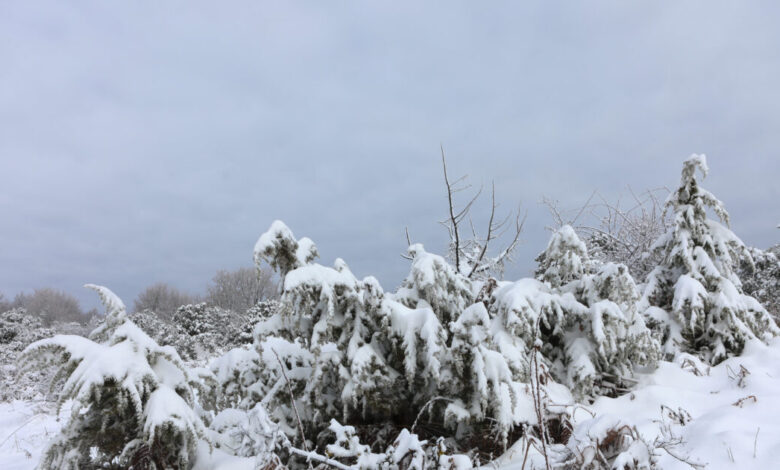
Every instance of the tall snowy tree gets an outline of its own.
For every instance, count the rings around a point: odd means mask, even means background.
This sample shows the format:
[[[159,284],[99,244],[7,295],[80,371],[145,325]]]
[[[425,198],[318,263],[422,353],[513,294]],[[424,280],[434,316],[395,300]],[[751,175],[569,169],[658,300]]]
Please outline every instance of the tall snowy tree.
[[[705,178],[708,171],[705,155],[693,155],[684,162],[680,184],[666,201],[666,209],[673,214],[673,227],[655,242],[654,250],[661,252],[663,262],[649,273],[643,296],[642,305],[650,322],[658,329],[666,354],[671,355],[677,350],[694,352],[714,365],[733,354],[740,354],[747,340],[754,338],[766,339],[779,333],[778,328],[765,309],[755,298],[744,294],[736,270],[741,258],[752,263],[751,255],[741,240],[728,228],[729,218],[723,204],[708,191],[700,187],[696,178],[697,169]],[[707,217],[707,208],[717,215],[722,224]]]

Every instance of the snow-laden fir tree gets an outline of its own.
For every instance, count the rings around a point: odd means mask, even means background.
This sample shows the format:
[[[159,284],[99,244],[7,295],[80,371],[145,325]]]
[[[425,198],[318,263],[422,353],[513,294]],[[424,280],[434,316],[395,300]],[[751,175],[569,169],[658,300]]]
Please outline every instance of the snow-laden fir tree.
[[[765,309],[755,298],[744,294],[736,270],[741,259],[753,264],[749,252],[743,243],[728,227],[729,219],[723,204],[708,191],[700,187],[696,178],[696,170],[706,177],[708,170],[705,155],[693,155],[684,162],[680,185],[666,200],[666,209],[673,214],[673,227],[657,241],[653,249],[662,253],[663,262],[649,273],[641,303],[649,320],[657,330],[664,346],[664,352],[670,356],[678,350],[697,353],[701,358],[713,364],[719,363],[730,355],[740,353],[746,341],[753,338],[765,339],[778,334],[778,328]],[[708,207],[716,214],[722,223],[708,218]]]
[[[61,385],[59,404],[73,399],[70,418],[45,451],[38,469],[127,468],[133,465],[143,468],[191,468],[199,441],[207,438],[203,421],[195,410],[197,389],[201,384],[200,378],[189,371],[172,347],[161,347],[127,319],[125,306],[119,298],[105,287],[86,285],[98,292],[106,309],[106,321],[91,334],[91,339],[78,336],[60,335],[32,343],[19,358],[22,371],[53,365],[58,369],[51,386]]]
[[[590,262],[586,246],[570,225],[564,225],[554,232],[545,250],[535,259],[539,265],[535,274],[537,278],[550,284],[552,288],[557,288],[571,281],[581,279],[590,269]]]

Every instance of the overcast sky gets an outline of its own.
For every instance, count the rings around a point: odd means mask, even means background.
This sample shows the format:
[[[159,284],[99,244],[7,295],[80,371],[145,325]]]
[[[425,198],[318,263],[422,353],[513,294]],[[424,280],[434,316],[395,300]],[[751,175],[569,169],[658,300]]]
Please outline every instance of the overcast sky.
[[[7,297],[45,285],[67,290],[89,307],[97,303],[80,285],[90,282],[108,285],[129,304],[144,287],[161,280],[192,292],[202,291],[216,270],[250,266],[253,244],[274,219],[283,219],[298,236],[309,236],[317,243],[325,265],[342,256],[358,276],[375,275],[390,290],[406,275],[404,227],[431,251],[443,252],[446,234],[437,223],[447,212],[438,149],[444,145],[452,175],[468,174],[475,187],[495,180],[498,197],[507,211],[521,201],[529,216],[511,277],[527,276],[547,240],[550,218],[538,203],[544,195],[568,206],[582,204],[594,190],[612,199],[632,188],[675,187],[683,160],[692,153],[707,153],[712,175],[703,184],[727,205],[735,232],[748,244],[764,247],[780,241],[780,63],[780,2],[624,2],[211,2],[177,1],[90,2],[4,1],[0,8],[0,289]],[[487,198],[476,212],[487,211]]]

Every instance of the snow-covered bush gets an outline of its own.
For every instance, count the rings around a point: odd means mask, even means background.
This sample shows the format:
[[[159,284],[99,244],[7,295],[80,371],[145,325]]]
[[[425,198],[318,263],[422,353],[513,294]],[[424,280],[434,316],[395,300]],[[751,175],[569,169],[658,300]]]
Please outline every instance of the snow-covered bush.
[[[119,298],[104,287],[87,285],[98,292],[106,309],[106,321],[90,335],[91,339],[70,335],[60,335],[35,342],[26,348],[19,359],[22,372],[52,365],[58,368],[51,386],[60,385],[59,403],[73,399],[70,419],[46,450],[38,468],[46,469],[116,467],[128,467],[131,462],[138,466],[142,459],[147,467],[153,463],[156,468],[190,468],[199,440],[206,439],[205,425],[194,409],[199,379],[185,366],[173,347],[162,347],[127,319],[125,306]]]
[[[283,278],[283,290],[278,311],[256,325],[256,357],[249,351],[235,351],[213,366],[226,394],[245,397],[238,406],[246,410],[261,400],[292,440],[298,440],[294,412],[285,382],[289,381],[300,417],[308,433],[319,433],[333,419],[350,424],[373,425],[392,422],[409,425],[421,415],[439,426],[438,434],[464,439],[476,432],[492,432],[496,441],[506,443],[514,426],[536,424],[528,380],[530,375],[528,356],[538,336],[543,343],[542,357],[556,380],[573,388],[579,397],[601,392],[614,394],[621,390],[634,365],[651,364],[656,360],[657,346],[636,310],[637,290],[625,266],[590,262],[585,246],[569,226],[554,235],[548,250],[540,256],[540,274],[548,283],[527,279],[516,282],[474,281],[457,271],[442,257],[426,252],[419,243],[409,246],[410,273],[395,293],[384,292],[374,278],[357,279],[341,259],[332,268],[313,263],[309,255],[317,250],[308,238],[303,251],[289,228],[277,220],[256,244],[255,260],[289,268]],[[551,382],[543,388],[558,386]],[[256,384],[247,383],[257,376]]]
[[[261,378],[254,387],[273,414],[282,411],[284,427],[294,433],[294,421],[279,364],[280,360],[298,399],[301,418],[312,431],[323,430],[333,418],[349,423],[411,423],[423,410],[430,421],[439,423],[443,433],[466,434],[471,426],[490,422],[497,431],[499,440],[505,440],[512,427],[521,421],[523,401],[528,398],[519,373],[515,374],[493,338],[492,320],[482,303],[474,303],[479,286],[458,272],[441,257],[426,252],[421,245],[410,245],[411,271],[396,293],[385,293],[374,278],[357,279],[341,259],[331,268],[312,263],[311,258],[299,254],[317,252],[309,240],[303,251],[289,229],[278,221],[257,242],[255,260],[266,259],[273,266],[290,267],[283,279],[283,292],[279,311],[258,324],[256,332]]]
[[[274,299],[266,299],[258,302],[247,310],[243,316],[240,329],[239,336],[240,343],[249,344],[253,343],[254,335],[254,329],[258,323],[267,319],[277,313],[280,308],[280,304],[278,300]]]
[[[774,318],[776,322],[780,320],[780,245],[776,245],[766,250],[762,250],[755,248],[749,248],[753,263],[743,259],[738,271],[744,293],[758,300]]]
[[[614,394],[626,385],[624,379],[631,376],[635,365],[651,365],[658,359],[657,347],[637,310],[638,292],[626,266],[611,263],[603,264],[590,260],[586,247],[571,227],[565,225],[553,234],[547,248],[538,258],[540,265],[537,271],[538,280],[525,279],[514,283],[505,283],[493,292],[491,302],[497,318],[511,335],[522,340],[526,351],[530,351],[537,337],[542,343],[541,352],[554,378],[570,387],[578,397],[596,394]],[[503,341],[510,344],[513,339],[509,336]]]
[[[325,454],[332,460],[347,465],[349,469],[360,470],[382,469],[391,470],[464,470],[473,468],[472,461],[468,456],[461,454],[453,454],[447,448],[442,438],[433,443],[422,439],[417,435],[404,428],[384,452],[377,453],[373,452],[370,446],[361,443],[354,427],[342,425],[335,420],[331,420],[327,430],[335,436],[335,442],[326,446]]]
[[[166,317],[149,310],[143,310],[128,314],[129,319],[161,346],[173,346],[184,360],[189,360],[195,359],[195,352],[194,339],[181,328],[179,327]]]
[[[48,394],[48,380],[52,374],[44,370],[34,370],[31,374],[20,376],[17,371],[17,359],[19,355],[29,344],[38,340],[52,336],[55,330],[44,327],[41,317],[28,313],[23,307],[0,313],[0,401],[10,401],[16,399],[26,399],[45,398]]]
[[[148,310],[129,314],[129,319],[162,346],[169,345],[174,347],[184,360],[205,362],[220,352],[253,342],[253,329],[258,322],[271,316],[278,308],[278,302],[274,300],[266,300],[260,302],[244,313],[235,312],[203,303],[184,305],[178,308],[172,320]]]
[[[740,353],[746,341],[752,338],[766,339],[779,333],[778,328],[764,307],[754,298],[743,293],[741,282],[735,271],[741,258],[752,264],[750,253],[741,240],[728,229],[728,215],[722,203],[709,192],[700,187],[696,179],[697,169],[706,177],[708,169],[704,155],[694,155],[684,162],[680,186],[667,199],[666,208],[673,213],[673,227],[657,241],[653,249],[662,254],[663,262],[649,273],[644,291],[642,305],[650,322],[655,327],[668,355],[672,355],[678,350],[695,352],[707,361],[716,364],[731,355]],[[712,210],[725,225],[707,217],[707,208]]]
[[[590,271],[590,262],[586,246],[570,225],[564,225],[553,233],[546,249],[535,259],[539,265],[535,273],[537,278],[550,284],[552,288],[557,288],[574,280],[579,280]]]
[[[657,461],[657,443],[650,442],[643,438],[635,427],[623,423],[612,416],[595,418],[576,428],[566,446],[554,453],[556,468],[571,470],[658,470]]]

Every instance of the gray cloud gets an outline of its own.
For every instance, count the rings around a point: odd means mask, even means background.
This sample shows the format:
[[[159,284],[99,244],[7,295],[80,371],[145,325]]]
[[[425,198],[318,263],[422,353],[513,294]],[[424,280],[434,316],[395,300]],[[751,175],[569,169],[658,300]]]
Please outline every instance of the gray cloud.
[[[748,243],[763,247],[778,241],[780,149],[780,52],[776,2],[646,2],[598,2],[566,7],[543,1],[516,3],[358,3],[326,6],[319,2],[156,2],[108,3],[12,2],[0,6],[0,220],[4,221],[0,256],[0,291],[8,294],[40,286],[62,287],[93,306],[92,296],[78,288],[84,281],[108,284],[130,303],[141,288],[161,279],[191,291],[201,290],[216,269],[250,265],[253,241],[276,217],[317,242],[325,264],[342,256],[358,275],[374,274],[390,289],[406,274],[404,227],[432,250],[444,249],[444,233],[436,223],[446,210],[437,149],[444,143],[452,173],[469,173],[475,186],[494,179],[505,208],[521,200],[530,215],[512,278],[527,274],[546,241],[548,217],[537,203],[544,194],[570,206],[583,202],[594,189],[612,198],[627,189],[676,185],[681,161],[692,152],[708,153],[712,174],[704,184],[727,204],[735,231]]]

